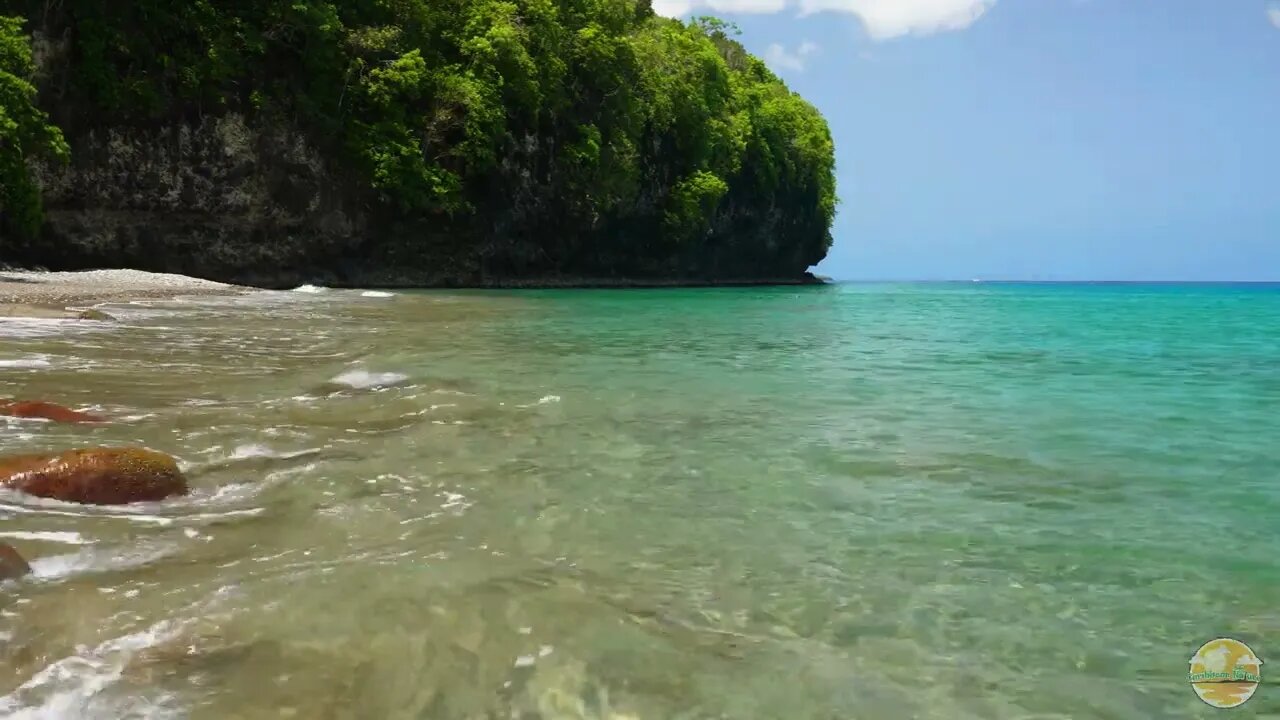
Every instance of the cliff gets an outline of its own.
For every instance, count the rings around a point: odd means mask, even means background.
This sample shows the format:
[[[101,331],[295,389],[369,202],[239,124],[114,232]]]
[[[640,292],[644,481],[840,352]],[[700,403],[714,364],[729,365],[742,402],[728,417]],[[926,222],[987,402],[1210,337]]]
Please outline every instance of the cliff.
[[[53,6],[34,2],[23,8],[33,40],[37,105],[68,140],[69,162],[50,152],[25,154],[26,170],[42,201],[42,220],[26,233],[0,201],[0,262],[64,269],[127,267],[267,286],[301,284],[410,286],[800,282],[827,251],[835,202],[832,140],[820,116],[729,37],[730,28],[714,20],[685,25],[653,16],[645,0],[461,0],[396,4],[265,1],[246,5],[144,0],[121,7],[98,0],[70,0]]]

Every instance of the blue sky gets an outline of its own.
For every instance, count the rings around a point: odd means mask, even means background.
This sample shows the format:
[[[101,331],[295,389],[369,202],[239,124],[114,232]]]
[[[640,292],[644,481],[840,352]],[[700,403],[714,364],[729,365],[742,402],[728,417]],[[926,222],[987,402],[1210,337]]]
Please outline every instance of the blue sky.
[[[841,279],[985,279],[1280,280],[1280,3],[1252,0],[653,0],[656,10],[670,16],[715,15],[739,24],[742,42],[825,114],[835,135],[841,203],[833,250],[818,272]]]

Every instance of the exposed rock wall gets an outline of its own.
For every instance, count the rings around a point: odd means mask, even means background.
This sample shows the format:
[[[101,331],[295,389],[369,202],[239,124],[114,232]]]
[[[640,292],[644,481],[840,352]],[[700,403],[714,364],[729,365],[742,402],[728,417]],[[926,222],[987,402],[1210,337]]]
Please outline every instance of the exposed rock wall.
[[[43,261],[67,269],[118,266],[269,284],[284,282],[280,268],[327,267],[358,250],[361,218],[348,207],[338,182],[321,156],[298,131],[285,126],[251,127],[240,113],[151,128],[95,128],[70,138],[74,158],[68,166],[44,165],[37,169],[46,209]],[[61,248],[59,255],[48,257],[47,247]]]
[[[659,199],[668,195],[671,177],[648,176],[634,206],[611,219],[580,211],[557,180],[555,146],[534,136],[506,139],[498,168],[488,180],[500,201],[469,216],[400,217],[380,211],[369,189],[350,186],[351,169],[341,167],[341,152],[317,146],[303,128],[277,116],[265,117],[229,110],[190,113],[189,108],[163,121],[112,125],[83,112],[67,89],[68,43],[37,32],[32,45],[43,104],[66,134],[72,151],[69,165],[38,163],[32,169],[43,191],[45,226],[37,242],[8,244],[0,263],[70,270],[125,267],[269,287],[290,287],[305,283],[370,286],[613,286],[801,282],[813,279],[804,270],[822,257],[794,239],[809,231],[786,226],[804,219],[773,207],[727,198],[713,217],[704,240],[670,248],[653,220],[660,216]]]

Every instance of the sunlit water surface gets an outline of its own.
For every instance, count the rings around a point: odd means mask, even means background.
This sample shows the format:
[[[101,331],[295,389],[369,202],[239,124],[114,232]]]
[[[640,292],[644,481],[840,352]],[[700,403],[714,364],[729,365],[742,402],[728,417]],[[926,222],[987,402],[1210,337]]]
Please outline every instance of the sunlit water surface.
[[[300,292],[106,306],[120,323],[0,322],[0,394],[95,408],[118,419],[101,428],[0,420],[0,453],[139,443],[179,457],[195,491],[186,499],[128,508],[85,508],[0,492],[0,535],[33,561],[35,578],[0,586],[0,716],[16,718],[585,719],[1115,719],[1215,717],[1186,684],[1187,662],[1197,645],[1220,634],[1240,638],[1280,668],[1280,291],[1266,287],[871,285],[796,289],[363,295],[355,291]],[[1268,680],[1241,713],[1262,717],[1280,713],[1280,689]]]

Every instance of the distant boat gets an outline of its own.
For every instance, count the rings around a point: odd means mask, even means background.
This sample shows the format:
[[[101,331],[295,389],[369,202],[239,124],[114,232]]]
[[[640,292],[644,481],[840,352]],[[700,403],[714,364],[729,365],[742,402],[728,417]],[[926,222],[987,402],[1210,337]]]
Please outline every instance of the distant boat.
[[[981,283],[982,281],[981,279],[977,278],[973,278],[972,277],[971,282],[976,283]]]

